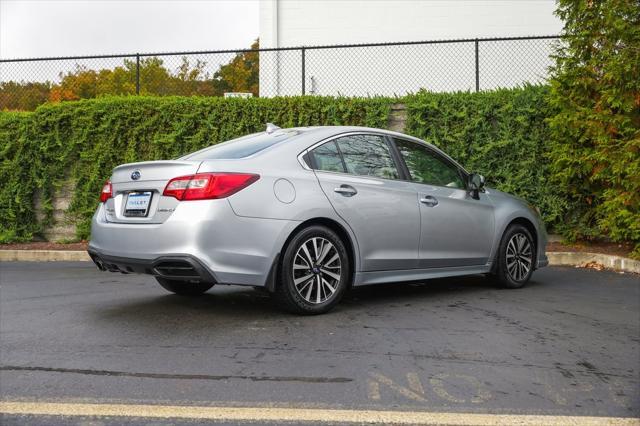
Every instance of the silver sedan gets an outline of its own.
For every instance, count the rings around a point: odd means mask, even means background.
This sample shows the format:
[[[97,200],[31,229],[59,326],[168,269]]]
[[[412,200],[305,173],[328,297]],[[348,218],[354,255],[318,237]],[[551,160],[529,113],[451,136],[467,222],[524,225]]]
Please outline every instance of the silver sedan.
[[[190,296],[201,294],[216,284],[233,284],[267,288],[286,310],[308,314],[324,313],[334,307],[350,287],[355,286],[475,274],[493,275],[504,287],[519,288],[527,282],[536,268],[547,266],[545,228],[537,211],[521,199],[484,186],[484,177],[469,172],[439,149],[416,138],[391,131],[358,127],[317,127],[282,129],[269,124],[266,131],[219,144],[174,160],[142,162],[117,166],[103,187],[98,208],[93,218],[89,254],[102,271],[153,274],[162,287],[176,294]]]

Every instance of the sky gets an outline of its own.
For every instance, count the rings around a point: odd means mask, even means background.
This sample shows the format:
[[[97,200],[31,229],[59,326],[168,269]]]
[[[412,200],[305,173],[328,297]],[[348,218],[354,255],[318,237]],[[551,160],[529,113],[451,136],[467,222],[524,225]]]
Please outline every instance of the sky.
[[[0,59],[101,54],[160,52],[248,48],[259,33],[259,0],[28,0],[0,0]]]

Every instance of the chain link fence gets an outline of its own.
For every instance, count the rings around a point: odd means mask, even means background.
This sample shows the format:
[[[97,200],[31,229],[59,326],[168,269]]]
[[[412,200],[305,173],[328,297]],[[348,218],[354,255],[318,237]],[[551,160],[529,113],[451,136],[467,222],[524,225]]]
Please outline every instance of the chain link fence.
[[[216,51],[20,59],[0,59],[0,110],[32,110],[42,103],[91,98],[104,95],[138,95],[223,96],[229,93],[238,93],[265,97],[303,95],[362,96],[400,96],[423,89],[437,92],[474,91],[513,87],[521,84],[545,82],[555,45],[560,39],[556,36],[539,36],[411,42]]]

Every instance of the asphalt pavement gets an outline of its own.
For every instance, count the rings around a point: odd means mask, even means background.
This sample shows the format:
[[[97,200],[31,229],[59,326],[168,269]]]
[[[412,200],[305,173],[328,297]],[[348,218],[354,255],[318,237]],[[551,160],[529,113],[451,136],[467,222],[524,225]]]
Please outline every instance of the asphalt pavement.
[[[420,284],[393,284],[354,289],[331,314],[304,318],[279,311],[265,292],[250,288],[217,286],[199,298],[185,298],[167,293],[151,277],[100,272],[89,262],[0,263],[0,400],[25,403],[90,404],[136,404],[143,406],[256,407],[265,409],[386,410],[411,412],[624,417],[640,417],[640,276],[565,267],[544,268],[536,272],[528,286],[518,290],[501,290],[481,276],[435,280]],[[53,423],[75,424],[81,417],[39,417],[35,415],[4,415],[4,424]],[[105,417],[102,424],[120,424],[119,417]],[[152,424],[165,424],[161,417]]]

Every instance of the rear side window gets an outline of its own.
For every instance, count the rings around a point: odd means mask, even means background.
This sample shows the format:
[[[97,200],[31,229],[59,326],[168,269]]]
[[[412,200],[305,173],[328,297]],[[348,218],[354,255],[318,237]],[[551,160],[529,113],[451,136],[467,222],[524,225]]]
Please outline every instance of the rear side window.
[[[232,140],[192,153],[180,158],[180,160],[198,160],[221,159],[238,159],[248,157],[287,139],[297,133],[294,132],[276,132],[271,134],[261,133],[255,134]]]
[[[342,137],[322,145],[311,152],[317,170],[347,173],[360,176],[369,176],[390,179],[398,179],[398,172],[387,143],[383,137],[375,135],[351,135]]]
[[[335,142],[336,141],[331,141],[320,146],[312,151],[312,155],[317,169],[320,170],[334,172],[345,172],[344,164]]]

